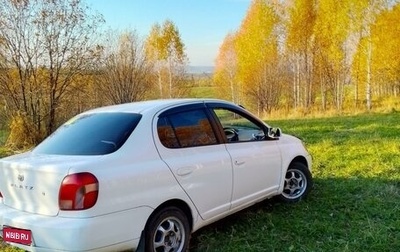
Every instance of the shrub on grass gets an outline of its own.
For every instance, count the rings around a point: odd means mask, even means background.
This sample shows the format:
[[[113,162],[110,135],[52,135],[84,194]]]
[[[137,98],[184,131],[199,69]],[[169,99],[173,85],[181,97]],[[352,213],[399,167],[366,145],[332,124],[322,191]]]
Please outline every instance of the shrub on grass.
[[[28,117],[20,113],[19,113],[11,118],[10,128],[10,132],[6,142],[6,147],[12,149],[26,149],[33,146],[38,142],[40,138],[40,134],[35,127],[35,126]]]

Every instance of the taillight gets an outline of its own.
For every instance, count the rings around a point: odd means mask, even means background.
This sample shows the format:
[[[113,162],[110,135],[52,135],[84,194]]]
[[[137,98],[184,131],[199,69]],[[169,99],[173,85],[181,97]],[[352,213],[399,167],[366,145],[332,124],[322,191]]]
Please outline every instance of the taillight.
[[[99,186],[98,180],[94,175],[90,173],[85,172],[81,173],[73,174],[69,175],[64,178],[61,184],[59,195],[59,206],[60,210],[83,210],[88,209],[92,207],[96,204],[98,196]]]

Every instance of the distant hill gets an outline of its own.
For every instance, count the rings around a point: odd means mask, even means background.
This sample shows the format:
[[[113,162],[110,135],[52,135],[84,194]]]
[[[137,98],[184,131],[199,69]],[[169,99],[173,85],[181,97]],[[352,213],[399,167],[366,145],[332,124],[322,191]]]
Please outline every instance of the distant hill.
[[[214,71],[214,67],[212,66],[188,66],[187,69],[187,73],[190,74],[213,74]]]

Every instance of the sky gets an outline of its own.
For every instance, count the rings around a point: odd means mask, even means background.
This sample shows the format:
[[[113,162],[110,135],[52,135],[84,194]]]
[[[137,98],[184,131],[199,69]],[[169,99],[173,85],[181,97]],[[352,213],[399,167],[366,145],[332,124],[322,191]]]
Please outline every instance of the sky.
[[[102,14],[106,22],[105,27],[122,31],[126,29],[136,30],[139,36],[144,38],[147,37],[152,26],[157,23],[161,24],[168,19],[174,22],[180,33],[182,41],[185,45],[187,55],[189,59],[189,65],[196,66],[213,66],[220,46],[228,33],[237,31],[245,15],[250,4],[251,0],[86,0],[86,2],[91,9],[97,11]]]

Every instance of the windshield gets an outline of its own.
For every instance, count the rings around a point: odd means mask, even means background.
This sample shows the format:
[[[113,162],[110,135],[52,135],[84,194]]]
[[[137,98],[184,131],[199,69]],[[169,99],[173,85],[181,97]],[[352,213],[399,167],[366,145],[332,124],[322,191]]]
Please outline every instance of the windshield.
[[[102,155],[112,153],[120,148],[131,134],[140,120],[142,115],[130,113],[96,113],[90,114],[78,115],[67,122],[35,148],[33,153],[44,154],[71,155]]]

